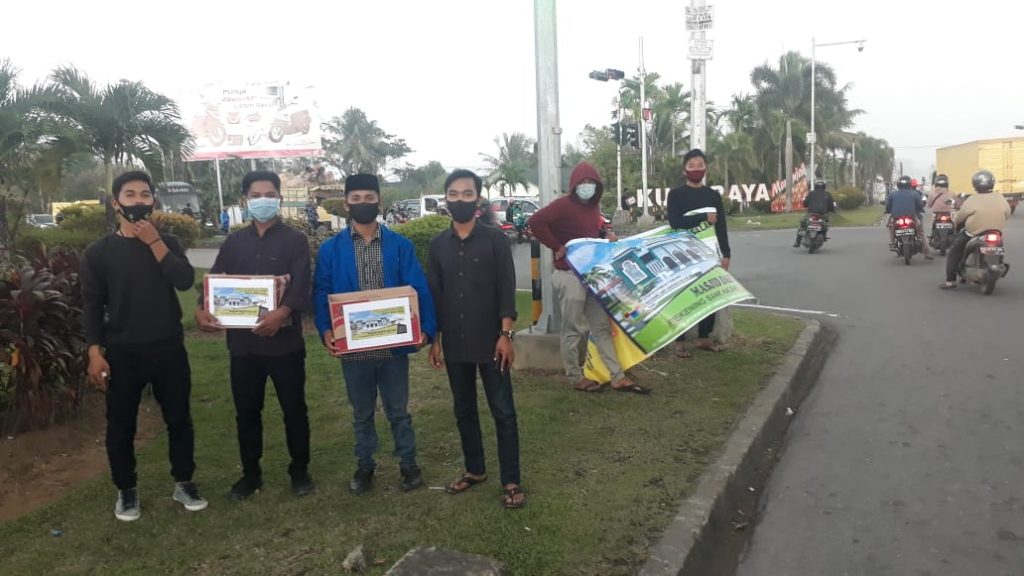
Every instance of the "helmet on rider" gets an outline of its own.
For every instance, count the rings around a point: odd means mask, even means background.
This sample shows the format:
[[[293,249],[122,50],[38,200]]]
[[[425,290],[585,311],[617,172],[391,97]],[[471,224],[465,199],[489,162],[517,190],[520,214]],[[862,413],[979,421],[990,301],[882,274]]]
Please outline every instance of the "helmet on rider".
[[[972,178],[972,185],[977,193],[989,193],[993,191],[995,182],[995,178],[991,172],[987,170],[979,170]]]
[[[825,191],[826,189],[826,184],[825,180],[821,179],[819,179],[814,182],[814,190],[817,191]]]
[[[949,188],[949,181],[948,177],[944,174],[940,174],[935,178],[934,183],[935,186],[941,188]]]
[[[897,181],[897,189],[910,189],[912,186],[912,179],[908,176],[901,176]]]
[[[911,180],[911,188],[917,189],[919,185],[919,183],[917,179],[915,178]]]

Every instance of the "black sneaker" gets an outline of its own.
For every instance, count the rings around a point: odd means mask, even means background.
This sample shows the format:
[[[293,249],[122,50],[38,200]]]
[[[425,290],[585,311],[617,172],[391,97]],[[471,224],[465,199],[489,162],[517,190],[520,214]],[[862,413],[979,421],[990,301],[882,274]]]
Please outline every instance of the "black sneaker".
[[[407,467],[401,467],[400,471],[402,479],[401,486],[402,491],[407,492],[418,488],[423,485],[422,472],[418,466],[414,465]]]
[[[360,469],[355,472],[349,486],[350,493],[357,495],[365,493],[371,489],[373,480],[374,470],[364,470]]]
[[[115,517],[119,520],[127,522],[139,520],[141,513],[136,487],[124,490],[119,490],[117,501],[115,507]]]
[[[292,477],[291,483],[291,487],[294,494],[299,497],[310,495],[315,491],[315,485],[311,477],[308,473],[303,473],[303,474]]]
[[[241,501],[248,498],[260,490],[262,486],[262,482],[261,477],[244,476],[233,484],[228,494],[228,499],[235,501]]]
[[[204,509],[208,506],[208,502],[199,494],[197,487],[194,482],[189,481],[176,483],[175,489],[172,498],[176,501],[183,505],[186,510],[191,511],[199,511]]]

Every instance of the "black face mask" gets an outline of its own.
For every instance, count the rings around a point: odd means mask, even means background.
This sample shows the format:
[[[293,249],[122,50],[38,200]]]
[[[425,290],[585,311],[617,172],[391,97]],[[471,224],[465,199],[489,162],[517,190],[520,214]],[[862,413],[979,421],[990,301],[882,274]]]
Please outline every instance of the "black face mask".
[[[375,221],[379,213],[379,203],[370,204],[364,203],[362,204],[349,204],[348,209],[349,213],[356,222],[360,224],[368,224]]]
[[[476,202],[458,201],[447,201],[447,208],[453,220],[459,223],[466,223],[470,221],[475,217],[478,206]]]
[[[138,204],[136,205],[120,205],[120,212],[128,222],[135,223],[147,219],[153,212],[153,204]]]

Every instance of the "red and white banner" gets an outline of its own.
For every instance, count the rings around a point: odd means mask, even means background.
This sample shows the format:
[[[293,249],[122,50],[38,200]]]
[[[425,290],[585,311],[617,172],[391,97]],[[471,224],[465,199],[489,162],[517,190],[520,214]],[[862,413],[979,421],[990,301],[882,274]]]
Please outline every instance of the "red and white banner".
[[[207,84],[183,105],[183,117],[195,140],[196,149],[189,161],[229,158],[309,157],[322,155],[320,116],[313,87],[281,82],[252,82],[248,83],[221,83]]]

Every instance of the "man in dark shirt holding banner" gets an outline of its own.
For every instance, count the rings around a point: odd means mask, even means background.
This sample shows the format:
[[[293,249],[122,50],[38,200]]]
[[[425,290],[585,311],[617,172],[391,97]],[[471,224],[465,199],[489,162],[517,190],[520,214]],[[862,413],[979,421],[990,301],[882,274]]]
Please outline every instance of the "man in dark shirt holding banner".
[[[88,346],[88,374],[92,383],[106,391],[106,445],[113,481],[118,490],[114,516],[121,521],[134,521],[140,517],[134,446],[138,410],[143,389],[150,382],[167,427],[171,473],[175,481],[172,498],[190,511],[203,510],[207,505],[192,481],[194,470],[194,433],[190,410],[191,378],[181,319],[182,311],[175,290],[184,291],[193,288],[194,272],[178,239],[172,235],[159,233],[148,219],[155,205],[154,186],[149,174],[132,170],[121,175],[112,183],[113,202],[120,219],[119,229],[102,237],[87,248],[82,259],[81,276],[86,342]]]
[[[302,332],[301,317],[310,297],[310,251],[305,234],[283,223],[279,215],[281,203],[280,178],[275,172],[255,171],[244,175],[242,186],[243,199],[253,219],[250,225],[229,235],[221,247],[210,273],[246,276],[274,276],[280,278],[279,286],[287,283],[276,308],[261,318],[254,328],[228,328],[226,338],[230,356],[231,387],[236,413],[237,434],[243,475],[230,489],[229,498],[236,500],[246,499],[262,487],[262,470],[260,464],[263,446],[262,412],[267,378],[272,379],[283,414],[288,450],[291,457],[289,472],[293,493],[301,497],[314,491],[314,485],[308,470],[310,455],[310,433],[305,396],[305,344]],[[203,331],[216,332],[225,328],[205,306],[204,297],[200,296],[195,316],[198,325]]]
[[[434,237],[429,246],[428,280],[437,312],[438,330],[429,355],[431,364],[436,370],[446,367],[453,396],[455,414],[464,455],[465,470],[461,477],[448,484],[445,490],[451,494],[461,493],[486,479],[485,459],[477,406],[476,376],[479,371],[488,404],[495,421],[504,505],[508,509],[523,507],[527,502],[520,478],[518,429],[510,372],[514,357],[513,337],[516,317],[515,296],[515,268],[508,239],[500,229],[478,223],[474,215],[480,203],[481,179],[474,172],[456,169],[445,182],[447,208],[453,220],[451,228]]]
[[[731,254],[727,228],[726,217],[721,195],[712,188],[703,184],[707,168],[707,157],[701,149],[693,148],[684,157],[685,185],[674,189],[669,192],[666,209],[670,225],[674,229],[684,229],[692,232],[707,243],[716,244],[723,269],[729,270]],[[698,323],[698,338],[697,347],[704,350],[715,351],[719,349],[710,339],[716,320],[716,314],[711,314]],[[690,357],[689,351],[681,350],[680,355],[684,357]],[[715,235],[710,236],[710,230],[713,226]]]

